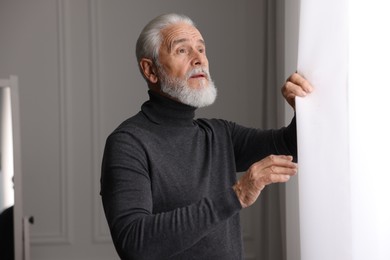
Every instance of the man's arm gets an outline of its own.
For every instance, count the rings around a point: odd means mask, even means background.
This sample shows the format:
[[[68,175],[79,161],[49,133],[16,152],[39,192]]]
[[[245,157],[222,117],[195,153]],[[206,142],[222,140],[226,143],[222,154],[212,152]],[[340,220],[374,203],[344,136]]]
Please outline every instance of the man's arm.
[[[246,172],[233,187],[233,188],[237,195],[243,208],[248,207],[255,202],[266,185],[273,183],[287,182],[289,178],[297,173],[297,164],[293,162],[293,156],[289,155],[283,155],[283,152],[279,155],[270,155],[263,159],[252,164]],[[307,96],[313,89],[309,82],[297,73],[293,73],[287,80],[282,88],[282,94],[286,100],[292,107],[295,111],[295,96],[303,97]],[[295,128],[295,117],[290,125],[290,126],[284,129],[280,130],[278,135],[273,135],[272,141],[273,140],[275,151],[277,152],[285,150],[283,147],[292,147],[296,143]],[[268,147],[271,146],[268,141]],[[268,150],[272,152],[272,148]]]

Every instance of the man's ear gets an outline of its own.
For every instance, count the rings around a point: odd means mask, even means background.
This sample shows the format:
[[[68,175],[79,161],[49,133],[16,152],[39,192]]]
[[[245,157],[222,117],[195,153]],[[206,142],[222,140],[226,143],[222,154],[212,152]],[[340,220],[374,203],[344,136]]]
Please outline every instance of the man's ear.
[[[154,84],[157,83],[158,79],[155,67],[152,60],[146,58],[142,58],[140,62],[140,66],[142,70],[144,77]]]

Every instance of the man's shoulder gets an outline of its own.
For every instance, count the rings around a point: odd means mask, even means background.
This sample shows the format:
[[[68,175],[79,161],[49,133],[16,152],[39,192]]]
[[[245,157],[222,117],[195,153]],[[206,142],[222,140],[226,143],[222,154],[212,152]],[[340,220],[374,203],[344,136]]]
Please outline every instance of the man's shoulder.
[[[123,121],[109,134],[108,138],[112,138],[113,136],[124,135],[128,136],[131,135],[137,135],[143,132],[144,132],[144,130],[148,128],[147,123],[147,119],[146,121],[142,112],[138,112],[138,113],[128,118]]]
[[[139,111],[139,112],[132,116],[128,118],[123,121],[117,126],[113,132],[124,131],[131,131],[134,129],[141,128],[145,128],[149,127],[147,125],[149,121],[150,120],[147,120],[145,116],[142,112],[143,111]]]

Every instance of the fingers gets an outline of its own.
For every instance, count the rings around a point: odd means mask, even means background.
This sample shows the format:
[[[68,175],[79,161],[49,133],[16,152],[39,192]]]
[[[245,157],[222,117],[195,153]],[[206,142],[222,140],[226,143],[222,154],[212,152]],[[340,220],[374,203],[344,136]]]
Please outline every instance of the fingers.
[[[272,166],[279,166],[292,167],[296,167],[296,163],[292,162],[293,158],[292,156],[288,155],[269,155],[269,156],[255,163],[255,165],[258,164],[263,166],[264,168]]]
[[[293,73],[287,80],[282,88],[282,93],[287,102],[294,108],[295,108],[295,97],[304,97],[306,96],[313,91],[313,87],[312,86],[304,77],[297,73]]]
[[[233,187],[239,199],[242,206],[247,207],[251,205],[256,201],[262,190],[265,186],[272,183],[276,183],[287,182],[291,177],[297,173],[297,164],[292,161],[292,156],[278,155],[270,155],[262,160],[255,163],[251,166],[248,170]]]
[[[250,169],[255,176],[253,176],[258,184],[258,186],[263,186],[268,185],[272,183],[285,182],[289,180],[289,178],[297,173],[297,164],[292,161],[292,156],[276,155],[270,155],[264,159],[252,165]]]
[[[290,81],[286,81],[286,82],[283,88],[284,96],[290,98],[294,98],[295,96],[304,97],[310,92],[305,91],[303,88],[296,84]]]
[[[311,85],[304,77],[297,73],[293,73],[288,79],[287,82],[289,82],[293,84],[294,85],[298,86],[298,90],[302,90],[302,95],[307,95],[305,94],[310,93],[313,91],[313,87]]]

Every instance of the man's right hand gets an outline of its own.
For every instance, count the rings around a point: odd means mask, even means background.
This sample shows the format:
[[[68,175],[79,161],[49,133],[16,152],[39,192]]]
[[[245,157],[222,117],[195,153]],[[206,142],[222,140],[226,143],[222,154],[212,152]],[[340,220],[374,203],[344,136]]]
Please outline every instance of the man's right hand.
[[[238,181],[233,187],[241,204],[243,208],[249,207],[251,205],[255,202],[266,185],[273,183],[287,182],[291,176],[296,175],[297,171],[297,164],[292,161],[293,157],[292,156],[278,155],[271,155],[251,165],[247,171]]]

